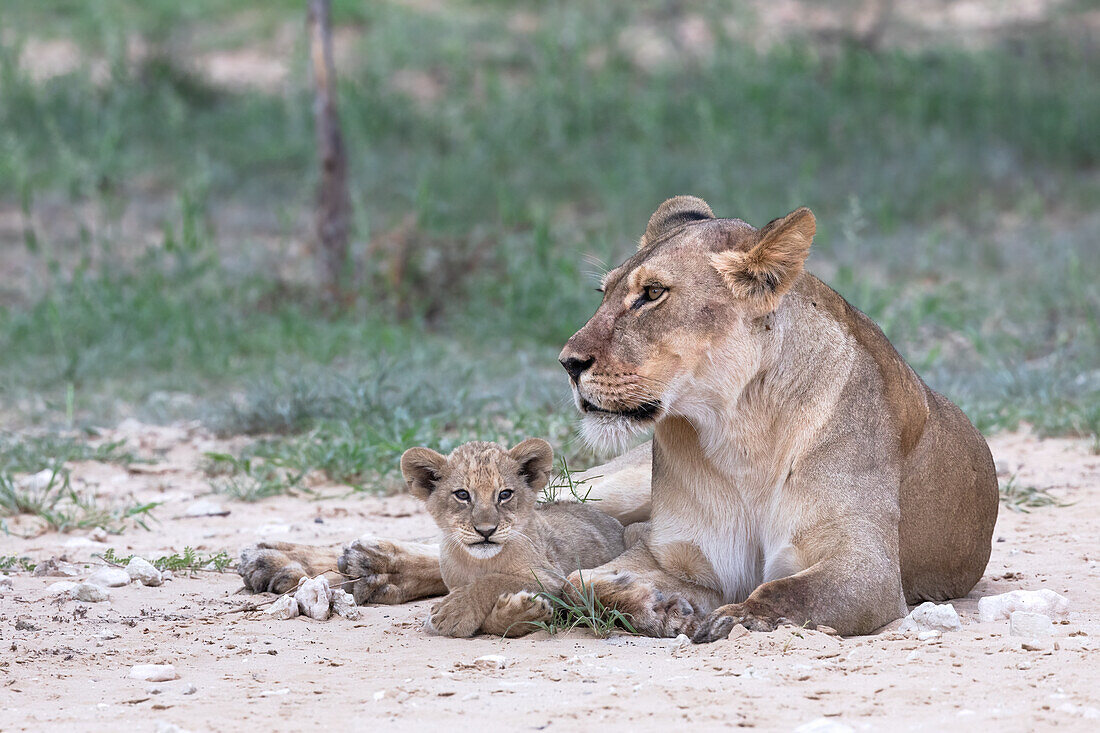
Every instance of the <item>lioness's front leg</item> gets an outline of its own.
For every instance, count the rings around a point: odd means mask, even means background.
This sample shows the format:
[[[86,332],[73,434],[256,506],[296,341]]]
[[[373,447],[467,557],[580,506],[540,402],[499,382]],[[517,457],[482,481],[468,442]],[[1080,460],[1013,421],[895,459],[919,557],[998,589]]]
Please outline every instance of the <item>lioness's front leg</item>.
[[[661,568],[644,541],[638,541],[622,555],[611,562],[594,569],[578,571],[571,574],[565,587],[566,594],[574,602],[587,603],[593,598],[605,607],[614,609],[627,616],[634,630],[647,636],[674,637],[680,634],[692,634],[697,623],[706,612],[720,604],[721,600],[717,591],[684,580]]]
[[[349,579],[355,579],[350,588],[357,604],[400,604],[421,598],[445,594],[448,590],[441,577],[438,545],[385,539],[365,535],[347,546],[336,562],[339,571]]]
[[[769,631],[784,622],[808,626],[825,625],[844,635],[866,634],[905,614],[900,575],[895,549],[892,555],[888,548],[875,549],[872,530],[852,528],[852,536],[857,539],[829,557],[796,574],[761,584],[744,602],[728,604],[717,608],[698,624],[693,639],[697,642],[710,642],[727,636],[734,625],[741,624],[750,630]]]

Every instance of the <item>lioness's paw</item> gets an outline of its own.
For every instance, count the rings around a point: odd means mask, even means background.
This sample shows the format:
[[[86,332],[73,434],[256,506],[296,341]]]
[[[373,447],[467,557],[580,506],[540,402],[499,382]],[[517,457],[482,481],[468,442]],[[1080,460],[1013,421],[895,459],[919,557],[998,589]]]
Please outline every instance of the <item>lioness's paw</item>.
[[[516,593],[503,593],[497,600],[481,628],[482,632],[493,635],[513,637],[525,635],[540,628],[535,624],[551,621],[553,610],[549,601],[542,595],[526,591],[521,591]]]
[[[432,630],[439,634],[452,637],[465,638],[473,636],[479,629],[485,619],[484,614],[479,612],[466,594],[459,592],[452,592],[432,608],[428,620],[428,624]]]
[[[284,593],[296,587],[299,579],[305,576],[306,572],[301,564],[291,559],[288,554],[265,543],[260,543],[242,548],[237,570],[243,581],[246,588],[254,592],[270,592],[279,594]]]
[[[361,538],[347,546],[337,561],[337,569],[350,579],[357,579],[351,586],[351,591],[357,604],[362,605],[371,603],[382,604],[398,604],[407,600],[402,590],[396,583],[396,568],[395,557],[398,551],[390,541],[373,538]]]
[[[733,628],[739,624],[743,626],[750,631],[760,631],[765,632],[772,631],[780,625],[786,623],[786,619],[771,616],[762,612],[755,612],[744,604],[729,604],[720,607],[708,615],[696,628],[693,637],[694,643],[707,643],[728,637]]]
[[[599,573],[577,572],[570,575],[565,589],[567,597],[576,602],[589,603],[586,597],[594,596],[603,606],[617,610],[625,616],[635,631],[648,636],[663,637],[674,637],[682,633],[693,633],[696,618],[692,604],[679,594],[662,592],[653,582],[628,571],[606,570]]]

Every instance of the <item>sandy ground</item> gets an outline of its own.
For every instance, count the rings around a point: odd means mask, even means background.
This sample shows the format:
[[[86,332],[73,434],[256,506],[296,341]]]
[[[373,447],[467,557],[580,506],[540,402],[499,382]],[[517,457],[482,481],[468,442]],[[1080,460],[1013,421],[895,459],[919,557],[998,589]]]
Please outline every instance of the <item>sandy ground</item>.
[[[841,639],[789,627],[700,647],[622,635],[603,640],[579,633],[504,641],[494,638],[455,640],[431,636],[420,628],[429,602],[366,609],[359,621],[268,620],[259,614],[231,612],[248,601],[235,574],[199,573],[155,588],[133,585],[114,589],[105,604],[52,600],[45,589],[58,579],[11,573],[12,589],[0,591],[0,730],[163,731],[301,730],[385,725],[392,730],[418,729],[490,718],[507,729],[581,730],[608,723],[649,730],[670,724],[791,730],[814,722],[867,730],[975,728],[1098,730],[1100,724],[1100,460],[1083,441],[1037,439],[1023,432],[991,440],[999,468],[1020,483],[1048,489],[1071,506],[1038,508],[1024,514],[1002,509],[988,572],[968,598],[955,602],[964,627],[927,642],[889,630],[873,636]],[[101,544],[79,535],[0,536],[0,555],[19,554],[39,560],[62,555],[97,568],[93,553],[109,548],[153,558],[191,546],[207,552],[230,551],[262,538],[338,545],[366,531],[408,539],[431,534],[432,524],[410,497],[313,499],[282,497],[255,504],[224,502],[228,517],[181,517],[198,497],[217,501],[198,467],[203,452],[228,446],[188,426],[156,428],[131,424],[122,433],[132,448],[157,460],[134,469],[91,463],[74,465],[74,483],[108,499],[126,494],[162,502],[151,531],[132,529]],[[982,624],[977,621],[977,598],[1014,589],[1050,588],[1070,598],[1072,614],[1040,651],[1026,651],[1004,622]],[[180,675],[176,681],[152,683],[127,678],[132,664],[172,663]],[[501,663],[476,659],[500,654]],[[15,524],[33,533],[34,523]]]

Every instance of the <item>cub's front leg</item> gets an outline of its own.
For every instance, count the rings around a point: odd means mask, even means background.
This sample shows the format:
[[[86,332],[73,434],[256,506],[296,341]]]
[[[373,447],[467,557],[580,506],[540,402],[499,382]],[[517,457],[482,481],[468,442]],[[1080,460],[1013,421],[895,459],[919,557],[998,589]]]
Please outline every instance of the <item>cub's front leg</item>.
[[[535,580],[500,574],[491,574],[481,577],[467,585],[457,587],[431,609],[428,621],[429,627],[441,635],[464,638],[473,636],[488,622],[491,630],[487,629],[486,633],[503,633],[504,629],[500,627],[505,615],[503,607],[499,612],[496,608],[502,597],[527,592],[533,595],[539,592]]]

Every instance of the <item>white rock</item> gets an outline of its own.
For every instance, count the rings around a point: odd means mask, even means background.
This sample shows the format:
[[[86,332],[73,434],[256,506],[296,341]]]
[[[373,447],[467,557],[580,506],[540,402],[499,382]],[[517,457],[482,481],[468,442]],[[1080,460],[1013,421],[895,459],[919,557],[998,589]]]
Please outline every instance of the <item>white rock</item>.
[[[91,583],[79,583],[72,591],[73,597],[79,601],[94,603],[107,601],[109,598],[109,594],[107,590],[99,585]]]
[[[937,629],[929,629],[931,630],[922,631],[917,634],[918,641],[930,641],[936,639],[941,638],[944,633]]]
[[[9,577],[5,576],[0,578],[0,590],[13,590],[13,580]]]
[[[60,475],[49,469],[44,469],[34,474],[28,475],[18,481],[19,488],[27,492],[38,493],[44,491],[56,477]]]
[[[1068,619],[1069,602],[1066,598],[1055,592],[1048,589],[1042,589],[1037,591],[1018,590],[1003,594],[983,597],[979,601],[979,610],[980,620],[985,623],[1009,618],[1014,611],[1043,614],[1054,620]]]
[[[89,533],[88,537],[93,541],[103,543],[107,542],[109,536],[106,530],[101,527],[96,527]]]
[[[105,588],[118,587],[126,586],[131,582],[131,578],[127,571],[120,568],[112,567],[102,567],[91,574],[86,582]]]
[[[302,579],[294,595],[302,614],[317,620],[324,621],[329,618],[331,611],[331,606],[328,580],[323,576],[311,579]]]
[[[904,619],[898,628],[900,632],[915,631],[919,632],[934,631],[953,631],[961,628],[961,622],[952,604],[936,604],[932,602],[925,602],[916,608]]]
[[[161,574],[163,583],[174,580],[174,573],[170,570],[164,570]]]
[[[341,589],[332,589],[330,598],[333,612],[337,615],[350,620],[358,620],[361,616],[361,610],[355,603],[353,595]]]
[[[834,720],[825,717],[821,717],[799,726],[794,729],[794,733],[852,733],[854,729],[849,726]]]
[[[220,516],[226,516],[231,512],[218,503],[206,500],[199,500],[192,503],[184,512],[184,516],[189,517]]]
[[[299,606],[294,597],[286,595],[279,597],[274,603],[265,610],[265,613],[275,619],[282,620],[287,620],[299,616]]]
[[[172,664],[139,664],[132,667],[129,674],[129,678],[151,682],[161,682],[174,680],[180,678]]]
[[[1049,637],[1053,635],[1053,626],[1050,618],[1044,614],[1021,611],[1015,611],[1010,614],[1010,635],[1032,638]]]
[[[480,669],[504,669],[506,665],[506,658],[501,655],[485,655],[474,659],[473,666]]]
[[[46,589],[47,594],[53,596],[64,594],[70,594],[76,590],[78,583],[70,581],[59,581],[49,585]]]
[[[163,581],[161,572],[150,563],[141,557],[135,556],[130,561],[125,570],[131,580],[140,582],[146,586],[160,586]]]
[[[670,652],[674,654],[678,651],[692,646],[692,642],[690,638],[684,634],[680,634],[673,639],[669,646]]]
[[[101,640],[111,640],[115,639],[120,638],[120,634],[112,629],[101,629],[96,635],[97,638]]]

